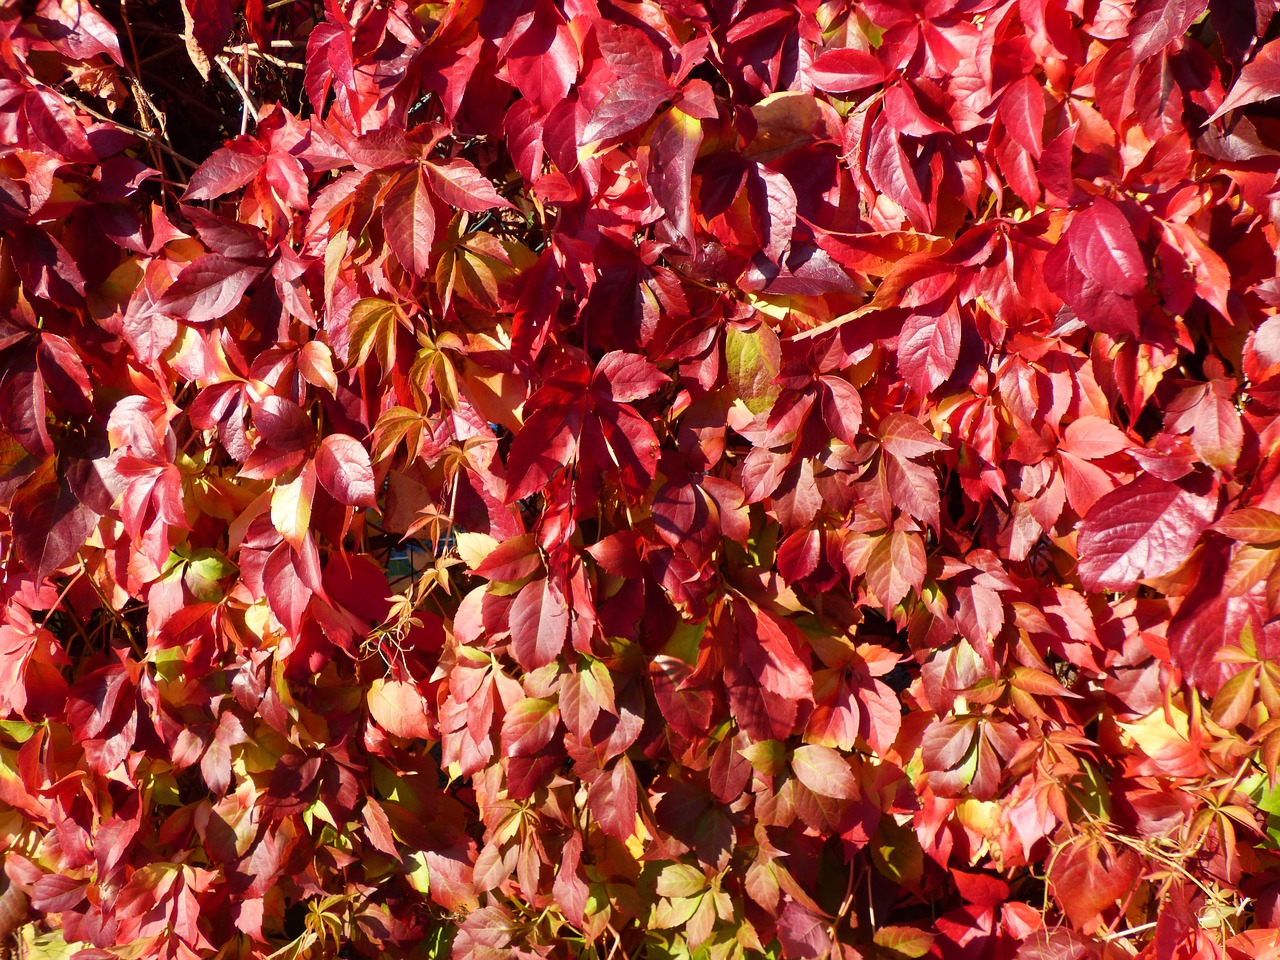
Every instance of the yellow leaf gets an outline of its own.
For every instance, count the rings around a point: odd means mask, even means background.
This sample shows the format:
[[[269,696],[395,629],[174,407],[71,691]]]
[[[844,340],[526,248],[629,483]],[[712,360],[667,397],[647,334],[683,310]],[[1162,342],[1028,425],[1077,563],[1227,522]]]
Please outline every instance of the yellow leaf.
[[[475,532],[457,532],[456,538],[458,554],[469,569],[475,569],[499,545],[499,541],[486,534]]]
[[[296,549],[300,549],[309,529],[316,479],[316,475],[313,464],[309,462],[295,479],[285,484],[277,484],[272,493],[271,506],[271,522],[289,544]]]

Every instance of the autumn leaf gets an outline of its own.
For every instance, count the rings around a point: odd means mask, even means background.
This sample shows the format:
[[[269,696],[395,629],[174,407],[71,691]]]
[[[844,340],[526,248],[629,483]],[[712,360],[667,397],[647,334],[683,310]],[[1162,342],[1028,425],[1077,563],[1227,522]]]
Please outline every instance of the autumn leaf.
[[[352,506],[371,508],[376,506],[374,478],[369,456],[363,445],[351,437],[340,434],[332,434],[321,441],[315,456],[315,473],[320,483],[338,502]]]
[[[414,685],[397,680],[374,680],[369,687],[367,701],[370,715],[378,725],[391,734],[409,739],[416,738],[432,738],[432,727],[423,707],[422,696]]]
[[[1146,475],[1109,493],[1094,504],[1082,524],[1079,542],[1079,574],[1088,589],[1130,589],[1140,580],[1170,573],[1188,558],[1201,533],[1212,523],[1217,511],[1217,502],[1208,483],[1196,483],[1184,486]]]

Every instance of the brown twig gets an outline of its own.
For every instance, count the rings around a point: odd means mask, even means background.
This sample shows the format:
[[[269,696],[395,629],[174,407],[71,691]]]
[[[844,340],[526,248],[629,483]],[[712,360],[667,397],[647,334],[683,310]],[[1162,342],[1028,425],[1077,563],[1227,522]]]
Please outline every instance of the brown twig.
[[[286,69],[305,70],[305,63],[285,60],[260,50],[256,44],[246,43],[223,48],[225,53],[237,55],[244,57],[252,57],[260,59]]]
[[[210,106],[202,100],[191,96],[178,85],[159,76],[154,76],[153,79],[176,97],[181,99],[183,106],[199,110],[209,117],[217,119],[221,123],[225,123],[228,118],[220,111]]]
[[[160,151],[193,170],[197,168],[199,164],[175,150],[159,136],[118,121],[88,105],[81,100],[72,98],[75,105],[97,119],[115,126],[119,129],[145,140]],[[176,185],[185,187],[186,183],[174,182]]]
[[[268,46],[274,49],[301,49],[305,48],[306,44],[291,40],[277,39],[269,41]],[[252,49],[262,49],[260,44],[251,42],[244,45]]]
[[[154,109],[149,102],[149,97],[141,84],[141,62],[131,22],[127,10],[127,0],[120,0],[119,9],[131,52],[132,68],[125,68],[132,81],[132,91],[138,106],[139,120],[149,125],[143,109]],[[143,134],[139,133],[150,144],[153,166],[163,173],[163,163],[160,155],[163,147],[169,147],[164,136],[158,137],[148,134]],[[168,190],[168,183],[161,183],[167,200]],[[90,110],[90,114],[104,118]],[[161,134],[165,133],[162,126]]]
[[[253,102],[247,90],[230,66],[225,57],[217,56],[215,60],[239,95],[243,104],[241,124],[241,134],[247,133],[248,119],[251,115],[256,124],[258,118],[258,108]]]

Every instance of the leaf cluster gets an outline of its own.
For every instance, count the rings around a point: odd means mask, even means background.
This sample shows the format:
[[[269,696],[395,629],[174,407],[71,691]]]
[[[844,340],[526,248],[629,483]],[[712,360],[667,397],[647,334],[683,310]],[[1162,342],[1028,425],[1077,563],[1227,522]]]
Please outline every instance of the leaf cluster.
[[[0,905],[0,934],[27,957],[317,960],[322,957],[1063,960],[1265,957],[1280,954],[1280,283],[1276,278],[1280,202],[1280,17],[1272,0],[859,0],[460,0],[42,1],[0,6]]]

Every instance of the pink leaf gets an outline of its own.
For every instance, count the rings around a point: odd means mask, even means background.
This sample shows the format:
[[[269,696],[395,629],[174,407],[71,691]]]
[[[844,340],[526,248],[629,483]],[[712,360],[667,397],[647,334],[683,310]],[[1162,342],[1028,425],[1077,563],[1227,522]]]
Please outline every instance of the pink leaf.
[[[375,491],[375,480],[368,452],[363,445],[352,437],[341,434],[333,434],[324,438],[317,450],[315,460],[318,478],[321,484],[338,502],[350,506],[370,508],[376,506]]]

